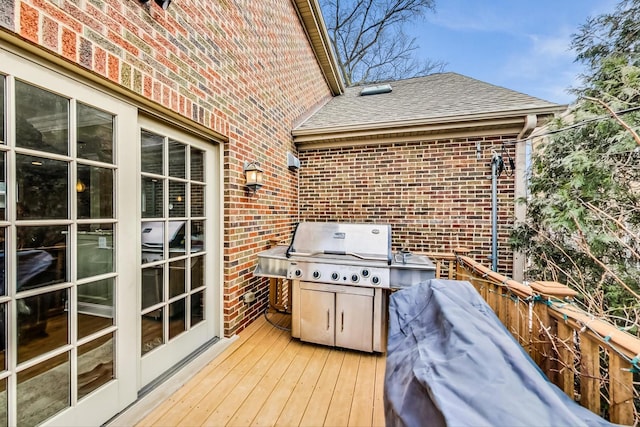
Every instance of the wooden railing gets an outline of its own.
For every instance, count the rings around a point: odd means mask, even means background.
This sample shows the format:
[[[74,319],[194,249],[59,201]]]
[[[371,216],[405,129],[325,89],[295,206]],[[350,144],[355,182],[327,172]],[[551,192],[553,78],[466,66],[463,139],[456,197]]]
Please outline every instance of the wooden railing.
[[[598,319],[579,308],[573,301],[576,292],[557,282],[534,282],[526,285],[494,272],[470,258],[467,251],[462,249],[453,254],[427,254],[436,264],[436,277],[441,278],[469,281],[477,289],[509,331],[528,353],[550,380],[581,405],[615,423],[626,425],[640,425],[640,386],[638,379],[640,360],[640,339],[619,329],[609,322]]]

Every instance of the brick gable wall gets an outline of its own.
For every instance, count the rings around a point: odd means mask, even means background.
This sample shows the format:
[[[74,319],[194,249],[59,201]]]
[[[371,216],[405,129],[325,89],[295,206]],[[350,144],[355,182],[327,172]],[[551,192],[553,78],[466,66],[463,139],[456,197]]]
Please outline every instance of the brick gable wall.
[[[224,326],[226,335],[232,335],[265,310],[267,296],[266,280],[253,277],[257,252],[267,248],[269,239],[281,239],[291,234],[293,224],[297,219],[297,175],[286,168],[286,152],[295,150],[290,133],[294,123],[320,102],[329,98],[330,94],[292,3],[280,0],[222,0],[218,1],[184,0],[174,1],[165,12],[151,0],[146,7],[135,0],[7,0],[0,7],[0,25],[27,40],[73,63],[227,137],[229,141],[224,147]],[[243,165],[244,161],[259,161],[265,172],[265,185],[256,196],[248,197],[244,189]],[[240,298],[248,289],[258,293],[258,302],[248,305]]]
[[[516,135],[503,136],[356,146],[352,148],[335,148],[309,149],[300,152],[300,214],[303,221],[379,222],[392,224],[393,251],[405,247],[416,252],[449,252],[458,247],[471,248],[473,257],[490,266],[491,244],[491,146],[501,153],[502,141],[513,140]],[[514,178],[503,173],[498,181],[499,271],[511,272],[512,254],[506,244],[514,212]],[[476,143],[481,142],[481,158],[477,159]],[[504,150],[513,158],[513,146],[506,145]]]

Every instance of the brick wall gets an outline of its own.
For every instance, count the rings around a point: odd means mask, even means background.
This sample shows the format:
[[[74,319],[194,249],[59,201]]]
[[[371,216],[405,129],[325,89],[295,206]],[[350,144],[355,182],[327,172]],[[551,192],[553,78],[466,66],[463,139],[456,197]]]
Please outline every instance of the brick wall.
[[[369,145],[345,148],[309,149],[300,152],[300,206],[301,220],[317,221],[370,222],[391,223],[394,251],[405,246],[412,251],[425,252],[449,252],[458,247],[465,247],[472,250],[471,256],[490,267],[491,243],[491,148],[502,151],[502,141],[514,140],[515,134],[492,137]],[[509,227],[512,223],[514,202],[514,178],[503,173],[498,181],[499,271],[511,272],[512,255],[506,244]],[[514,157],[513,145],[505,145],[505,152]],[[477,158],[477,142],[481,143],[481,159]]]
[[[330,94],[291,1],[283,0],[184,0],[174,1],[165,12],[151,1],[145,6],[134,0],[3,0],[0,4],[0,26],[132,92],[143,96],[227,137],[229,141],[224,147],[224,323],[226,336],[237,332],[264,310],[267,299],[267,281],[257,279],[252,274],[257,252],[267,248],[269,239],[288,237],[297,218],[297,176],[286,168],[286,151],[296,151],[289,133],[295,122]],[[259,161],[265,172],[265,185],[256,196],[248,197],[244,190],[243,161]],[[248,289],[258,293],[258,302],[247,306],[240,298]]]

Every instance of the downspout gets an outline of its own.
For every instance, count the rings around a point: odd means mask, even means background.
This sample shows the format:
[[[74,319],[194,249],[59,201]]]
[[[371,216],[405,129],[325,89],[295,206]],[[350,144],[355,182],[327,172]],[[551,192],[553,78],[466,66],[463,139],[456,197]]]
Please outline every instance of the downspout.
[[[524,138],[528,137],[535,128],[537,124],[537,115],[533,114],[525,116],[523,128],[517,136],[515,145],[516,149],[515,180],[515,199],[526,196],[526,145],[519,144]],[[491,256],[492,270],[497,272],[498,254],[498,232],[497,228],[498,212],[497,187],[497,181],[499,173],[498,169],[503,167],[503,159],[498,153],[494,152],[491,159],[492,195],[492,225],[491,236],[492,240],[491,251]],[[522,280],[524,265],[524,258],[523,254],[514,252],[512,277],[516,280]],[[523,222],[526,211],[525,208],[515,203],[514,211],[516,222]],[[516,279],[516,272],[520,276]]]
[[[516,143],[515,152],[514,199],[517,200],[527,197],[527,176],[526,176],[528,164],[528,148],[530,141],[526,140],[531,134],[536,127],[538,123],[537,115],[531,114],[525,117],[525,122],[523,128],[517,137],[517,141],[521,141],[525,143]],[[522,282],[524,279],[524,269],[526,261],[524,254],[520,252],[514,252],[512,274],[513,279]],[[515,224],[525,222],[526,216],[526,205],[521,203],[515,203],[514,210]]]

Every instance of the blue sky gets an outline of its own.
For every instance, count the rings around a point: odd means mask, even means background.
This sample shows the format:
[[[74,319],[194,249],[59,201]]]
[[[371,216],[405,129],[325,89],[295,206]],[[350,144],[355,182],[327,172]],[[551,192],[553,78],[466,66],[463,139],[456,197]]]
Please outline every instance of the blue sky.
[[[418,56],[446,62],[445,71],[455,72],[493,84],[528,94],[548,101],[567,104],[575,100],[565,89],[577,85],[582,66],[574,62],[576,54],[570,50],[571,35],[590,17],[614,11],[619,0],[540,0],[536,1],[514,0],[436,0],[436,10],[406,29],[415,38],[420,48]]]

